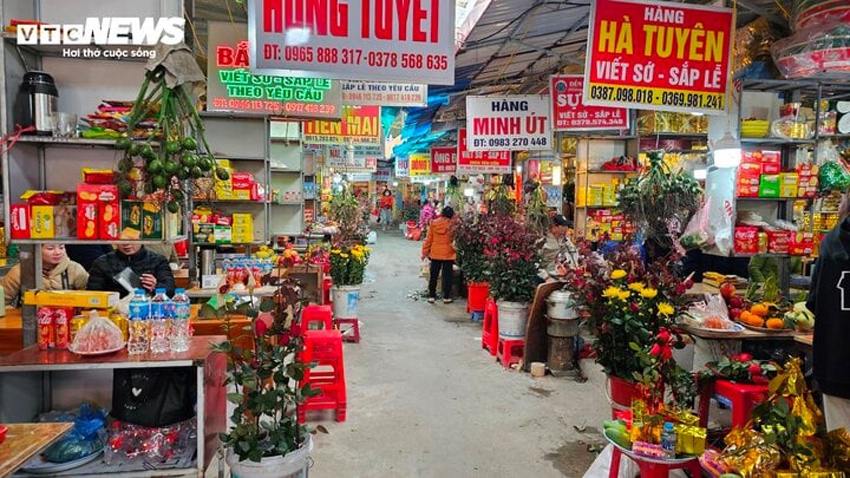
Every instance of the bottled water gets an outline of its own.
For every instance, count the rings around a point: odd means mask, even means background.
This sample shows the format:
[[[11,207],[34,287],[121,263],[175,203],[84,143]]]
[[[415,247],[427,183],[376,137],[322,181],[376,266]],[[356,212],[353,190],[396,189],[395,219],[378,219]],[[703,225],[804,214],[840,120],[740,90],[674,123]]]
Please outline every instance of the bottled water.
[[[169,337],[168,333],[170,300],[166,294],[166,289],[162,288],[156,288],[155,294],[150,303],[151,316],[150,323],[150,348],[151,352],[156,354],[169,352]]]
[[[129,305],[129,333],[128,350],[129,354],[140,354],[147,353],[149,348],[149,330],[150,302],[143,289],[137,289]]]
[[[172,352],[184,352],[189,349],[190,327],[190,299],[186,294],[184,289],[179,288],[175,290],[175,294],[172,298],[172,302],[174,313],[171,319],[170,338],[170,347]]]
[[[676,458],[677,433],[674,428],[674,424],[671,422],[665,422],[661,437],[661,445],[666,458]]]

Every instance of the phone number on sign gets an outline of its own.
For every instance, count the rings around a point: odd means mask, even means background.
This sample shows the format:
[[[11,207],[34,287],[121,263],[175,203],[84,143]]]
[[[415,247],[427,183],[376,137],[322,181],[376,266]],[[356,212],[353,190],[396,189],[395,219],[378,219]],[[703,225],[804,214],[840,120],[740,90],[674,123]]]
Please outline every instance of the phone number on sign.
[[[678,91],[669,91],[658,89],[630,87],[606,86],[599,86],[595,85],[590,87],[590,98],[594,100],[605,101],[638,103],[651,105],[718,110],[724,109],[724,95],[712,93],[689,93]]]
[[[437,55],[413,53],[403,53],[380,51],[365,51],[361,49],[328,47],[286,46],[283,50],[282,58],[288,62],[340,64],[349,65],[367,65],[371,67],[383,67],[413,69],[446,70],[448,66],[448,59],[446,55]],[[280,59],[281,55],[279,51],[274,51],[274,59]]]
[[[291,102],[283,103],[275,101],[217,97],[212,100],[213,107],[218,108],[224,108],[240,110],[263,111],[273,113],[279,113],[283,112],[292,113],[307,113],[325,115],[334,115],[337,109],[336,105]]]
[[[473,146],[477,148],[489,147],[492,148],[504,148],[509,147],[513,148],[517,147],[540,146],[548,146],[548,139],[545,137],[534,137],[530,138],[524,137],[520,138],[477,138],[473,140]]]

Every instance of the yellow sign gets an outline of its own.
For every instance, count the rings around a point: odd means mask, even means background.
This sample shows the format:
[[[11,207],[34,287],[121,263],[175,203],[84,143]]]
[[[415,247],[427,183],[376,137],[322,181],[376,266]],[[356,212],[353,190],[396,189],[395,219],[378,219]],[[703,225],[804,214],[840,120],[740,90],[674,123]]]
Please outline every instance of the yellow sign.
[[[430,154],[411,154],[409,157],[409,168],[410,176],[418,176],[429,175],[431,172],[431,159]]]

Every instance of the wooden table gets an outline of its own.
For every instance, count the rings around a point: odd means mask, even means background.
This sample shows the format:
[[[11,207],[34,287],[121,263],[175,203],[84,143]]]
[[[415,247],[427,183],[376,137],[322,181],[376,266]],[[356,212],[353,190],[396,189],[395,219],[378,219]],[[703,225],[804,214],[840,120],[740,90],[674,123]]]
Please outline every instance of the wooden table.
[[[6,439],[0,446],[0,478],[9,476],[35,456],[47,448],[67,432],[73,428],[73,423],[67,422],[56,422],[52,423],[20,423],[8,424],[8,429]]]
[[[773,332],[762,332],[749,329],[745,329],[739,332],[715,331],[708,331],[704,329],[696,328],[686,325],[677,325],[678,328],[687,333],[696,337],[707,340],[760,340],[783,339],[792,339],[798,336],[799,332],[792,330]]]

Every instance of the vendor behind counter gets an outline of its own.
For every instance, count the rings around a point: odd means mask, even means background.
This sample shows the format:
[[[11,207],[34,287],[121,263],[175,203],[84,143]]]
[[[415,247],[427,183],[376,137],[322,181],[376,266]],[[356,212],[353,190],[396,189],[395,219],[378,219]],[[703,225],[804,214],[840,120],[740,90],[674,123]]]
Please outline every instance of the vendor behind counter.
[[[130,289],[142,288],[152,294],[156,288],[165,288],[169,296],[174,294],[175,284],[173,274],[168,262],[165,257],[149,250],[139,243],[118,243],[115,250],[99,258],[93,263],[89,273],[88,283],[86,289],[91,290],[110,291],[119,292],[123,297],[129,294],[128,285]]]
[[[69,259],[64,244],[45,244],[41,246],[42,260],[42,289],[49,290],[66,290],[70,289],[77,290],[85,289],[90,276],[82,265]],[[20,306],[21,288],[21,265],[17,264],[1,279],[5,295],[5,306]]]

